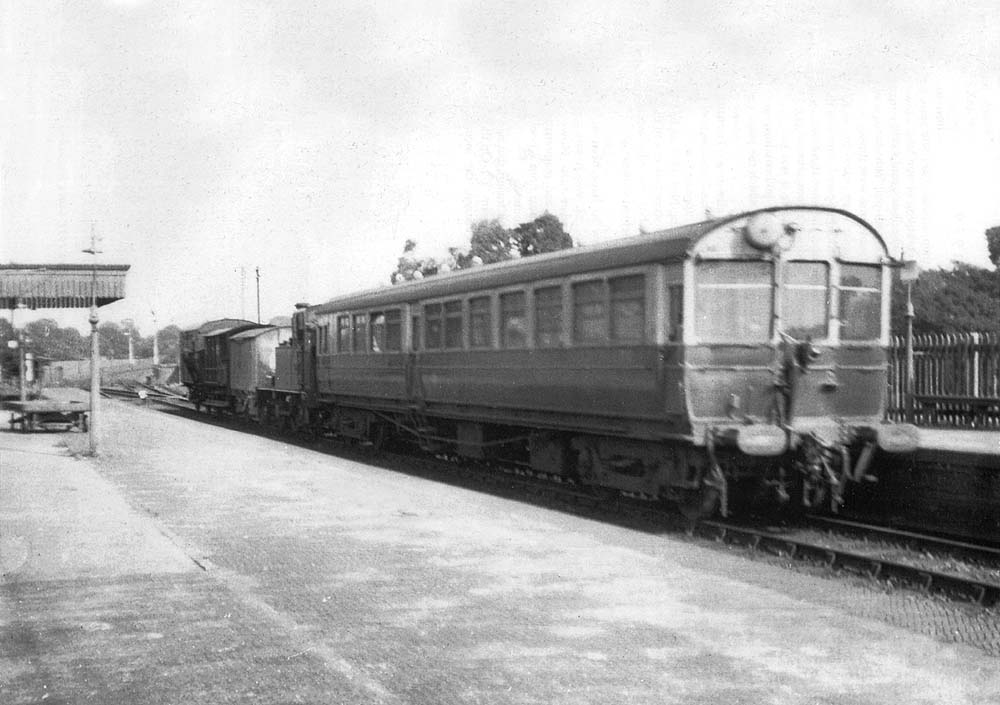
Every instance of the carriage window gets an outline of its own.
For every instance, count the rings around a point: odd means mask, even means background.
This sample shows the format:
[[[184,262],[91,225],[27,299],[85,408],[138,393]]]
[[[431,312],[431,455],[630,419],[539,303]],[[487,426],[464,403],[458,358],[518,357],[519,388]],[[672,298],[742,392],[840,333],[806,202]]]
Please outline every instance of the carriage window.
[[[562,328],[562,289],[558,286],[535,289],[535,338],[537,347],[557,347],[561,344]]]
[[[474,348],[487,348],[492,346],[492,327],[491,302],[489,297],[478,297],[469,300],[470,334],[470,346]]]
[[[364,314],[355,314],[353,322],[353,352],[366,352],[367,328],[367,316]]]
[[[526,297],[525,292],[513,292],[500,295],[501,345],[506,348],[526,347],[527,342]]]
[[[429,304],[424,306],[425,334],[424,347],[427,349],[441,349],[443,328],[442,321],[442,308],[441,304]]]
[[[615,278],[609,280],[611,337],[612,341],[621,342],[636,342],[645,340],[645,278],[642,274]]]
[[[444,348],[463,348],[463,313],[461,301],[449,301],[444,304]]]
[[[879,265],[841,264],[839,308],[838,316],[841,324],[840,333],[842,340],[877,340],[881,334],[881,269]]]
[[[766,342],[770,340],[773,311],[772,298],[772,266],[770,262],[747,261],[703,261],[698,265],[696,276],[695,325],[698,339],[705,342]]]
[[[781,312],[783,329],[789,335],[799,339],[825,339],[828,333],[829,283],[828,265],[824,262],[812,262],[790,261],[783,265],[782,307]]]
[[[387,351],[402,351],[402,315],[400,309],[394,309],[385,312],[385,340],[384,349]]]
[[[338,352],[343,353],[350,352],[351,341],[350,336],[351,333],[349,316],[344,315],[338,317],[337,321],[338,329]]]
[[[373,312],[370,317],[370,342],[372,352],[400,351],[401,347],[401,312],[397,309],[383,312]]]
[[[679,342],[683,340],[683,318],[684,312],[683,285],[672,285],[668,287],[669,327],[669,333],[668,340],[671,342]]]
[[[609,339],[607,309],[607,285],[602,279],[577,283],[572,286],[573,300],[573,339],[575,343],[584,344],[600,344],[607,343]]]
[[[372,313],[370,320],[370,349],[374,352],[382,352],[385,348],[385,315],[382,313]]]

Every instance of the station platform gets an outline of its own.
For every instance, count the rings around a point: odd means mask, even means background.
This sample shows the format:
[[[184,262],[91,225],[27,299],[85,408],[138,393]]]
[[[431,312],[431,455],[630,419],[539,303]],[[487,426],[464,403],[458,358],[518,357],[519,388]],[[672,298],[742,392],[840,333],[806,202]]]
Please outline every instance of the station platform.
[[[424,478],[405,472],[116,401],[105,401],[101,456],[81,458],[86,433],[0,433],[0,702],[13,704],[41,702],[162,703],[350,703],[440,705],[471,703],[578,705],[582,703],[747,702],[946,702],[964,705],[992,703],[1000,689],[1000,628],[992,612],[792,570],[676,536],[654,535]]]
[[[937,429],[919,428],[920,450],[937,451],[942,451],[1000,456],[1000,431],[987,431],[952,429]]]

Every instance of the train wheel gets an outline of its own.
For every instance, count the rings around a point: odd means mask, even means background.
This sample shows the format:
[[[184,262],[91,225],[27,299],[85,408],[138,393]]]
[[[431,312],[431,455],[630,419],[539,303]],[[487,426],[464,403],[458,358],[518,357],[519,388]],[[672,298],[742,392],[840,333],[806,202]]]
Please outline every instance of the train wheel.
[[[814,510],[820,508],[827,498],[828,494],[827,486],[822,483],[811,478],[807,478],[802,484],[802,507],[808,510]]]
[[[389,435],[386,424],[380,423],[375,423],[370,426],[368,441],[372,450],[377,451],[384,449]]]
[[[289,417],[289,430],[294,434],[301,437],[311,439],[317,435],[311,421],[309,411],[304,406],[300,406],[292,411]]]
[[[681,500],[679,504],[679,508],[683,516],[691,522],[695,522],[712,516],[720,506],[721,492],[715,487],[703,484],[699,489],[683,490]]]
[[[281,425],[276,406],[273,402],[267,402],[261,406],[260,422],[268,431],[273,433],[279,431]]]

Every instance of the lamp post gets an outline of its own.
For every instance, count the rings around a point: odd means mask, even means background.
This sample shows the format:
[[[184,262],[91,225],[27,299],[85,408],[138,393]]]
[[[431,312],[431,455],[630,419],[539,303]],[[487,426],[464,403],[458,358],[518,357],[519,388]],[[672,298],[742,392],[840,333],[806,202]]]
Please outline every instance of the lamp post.
[[[90,306],[89,322],[91,326],[91,360],[90,393],[89,444],[90,455],[96,455],[98,450],[98,408],[100,396],[100,372],[99,367],[100,363],[99,340],[98,324],[99,320],[96,302]]]
[[[91,246],[82,252],[94,255],[95,265],[92,271],[91,303],[90,312],[88,320],[91,326],[91,364],[90,387],[90,414],[88,427],[89,431],[89,454],[95,456],[98,452],[98,441],[100,386],[100,354],[98,324],[99,320],[96,293],[96,258],[99,251],[96,244],[97,239],[95,230],[92,226],[91,235]]]
[[[913,423],[914,417],[915,375],[913,344],[913,320],[915,316],[912,300],[912,286],[919,276],[920,270],[915,260],[903,260],[900,278],[906,285],[907,298],[906,307],[906,335],[905,342],[906,360],[905,383],[905,410],[907,422]]]

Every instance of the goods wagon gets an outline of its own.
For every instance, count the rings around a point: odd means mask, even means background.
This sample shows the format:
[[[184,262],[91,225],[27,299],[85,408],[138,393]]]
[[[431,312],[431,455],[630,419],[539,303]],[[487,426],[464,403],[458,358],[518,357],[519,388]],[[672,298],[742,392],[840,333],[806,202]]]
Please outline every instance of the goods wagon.
[[[181,331],[179,338],[181,383],[187,387],[190,400],[198,406],[227,409],[233,407],[234,399],[230,385],[230,338],[235,334],[251,329],[265,327],[256,323],[240,319],[220,319],[207,322],[198,327]]]
[[[229,365],[229,387],[234,411],[239,414],[257,418],[256,389],[263,387],[274,386],[277,382],[275,365],[276,349],[290,338],[292,329],[288,326],[268,326],[252,328],[228,335]]]

